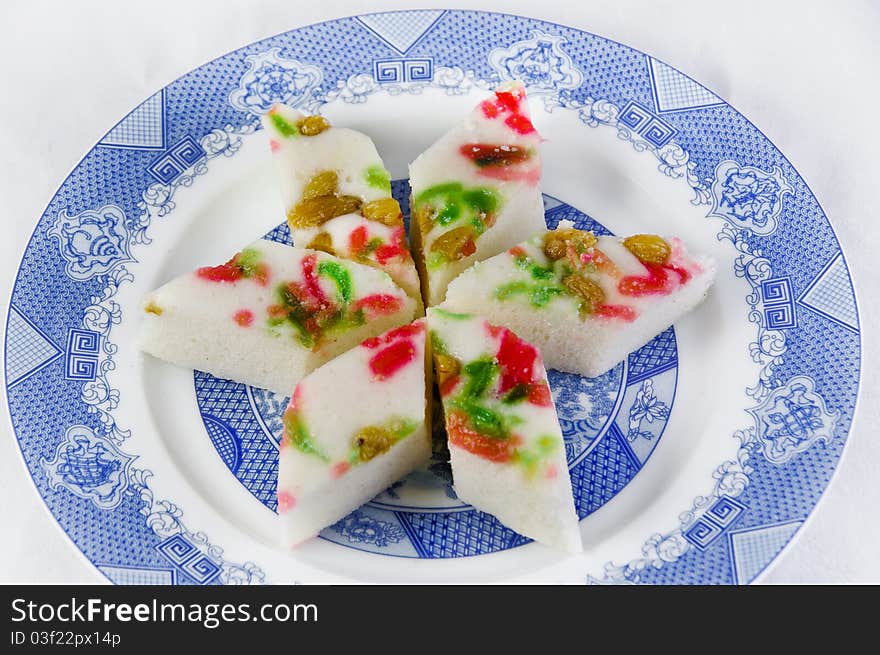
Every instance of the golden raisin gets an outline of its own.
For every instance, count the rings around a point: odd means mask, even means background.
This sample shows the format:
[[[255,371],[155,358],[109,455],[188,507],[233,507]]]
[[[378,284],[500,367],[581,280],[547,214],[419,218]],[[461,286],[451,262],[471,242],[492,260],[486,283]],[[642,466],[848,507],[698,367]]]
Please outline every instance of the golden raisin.
[[[363,216],[368,219],[379,222],[390,227],[394,227],[402,224],[402,216],[400,206],[396,200],[392,198],[381,198],[383,199],[374,200],[363,205],[361,209]]]
[[[385,428],[377,426],[368,426],[358,431],[354,438],[354,446],[358,449],[360,460],[366,462],[383,453],[389,450],[394,442],[394,437],[390,431]]]
[[[149,301],[144,308],[145,313],[150,313],[158,316],[162,316],[163,310],[159,305],[152,301]]]
[[[623,245],[643,263],[656,264],[662,264],[667,261],[671,253],[671,249],[668,243],[661,237],[657,235],[638,234],[629,237],[624,240]]]
[[[305,186],[302,193],[302,200],[309,200],[320,197],[326,196],[335,195],[338,187],[338,174],[334,171],[327,170],[317,174],[312,177]]]
[[[475,234],[473,228],[469,226],[461,226],[448,231],[439,236],[430,246],[431,252],[439,252],[446,256],[447,260],[459,260],[474,253],[476,249],[475,240]]]
[[[313,198],[299,202],[288,213],[288,220],[292,228],[304,228],[317,227],[335,217],[355,212],[359,209],[361,202],[359,198],[352,196],[335,196],[331,195]]]
[[[297,127],[302,135],[307,136],[315,136],[330,128],[331,124],[324,117],[317,115],[313,115],[304,118],[297,123]]]
[[[335,256],[335,251],[332,246],[332,238],[329,233],[321,231],[317,234],[310,242],[307,246],[308,249],[316,250],[326,252]]]
[[[418,226],[419,232],[423,238],[433,229],[434,225],[431,208],[427,205],[422,205],[414,210],[415,218]]]
[[[594,281],[581,275],[575,274],[571,274],[562,279],[562,283],[569,292],[581,299],[582,302],[580,308],[581,315],[592,314],[598,306],[604,303],[605,299],[605,294],[601,287]]]
[[[581,254],[597,244],[597,239],[592,232],[579,230],[574,228],[564,228],[548,231],[545,235],[543,241],[543,252],[552,260],[558,260],[564,258],[567,254],[567,250],[569,245],[573,246],[576,251]]]
[[[447,380],[459,374],[461,367],[459,360],[449,355],[441,353],[434,353],[434,362],[437,379],[437,383],[442,386]]]

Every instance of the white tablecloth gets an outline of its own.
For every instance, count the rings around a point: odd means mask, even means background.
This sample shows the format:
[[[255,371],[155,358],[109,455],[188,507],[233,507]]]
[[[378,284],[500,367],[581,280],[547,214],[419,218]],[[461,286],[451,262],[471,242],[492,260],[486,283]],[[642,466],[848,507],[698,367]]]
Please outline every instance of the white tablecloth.
[[[880,582],[880,539],[878,465],[880,444],[874,431],[880,417],[875,351],[880,221],[875,203],[879,181],[877,120],[880,7],[869,2],[774,2],[747,0],[731,3],[682,0],[659,2],[542,0],[539,4],[514,0],[503,3],[471,1],[450,3],[450,7],[489,9],[544,18],[607,36],[649,53],[692,75],[744,113],[787,155],[817,195],[839,235],[857,284],[864,338],[862,393],[857,421],[838,474],[807,526],[764,578],[765,582]],[[312,2],[233,0],[205,3],[168,0],[134,3],[5,0],[0,7],[0,130],[3,147],[0,175],[4,235],[0,242],[0,282],[5,305],[21,252],[35,223],[61,181],[101,135],[135,105],[185,72],[236,47],[307,23],[368,11],[432,7],[415,2],[379,0],[368,5],[349,0]],[[51,583],[105,582],[68,541],[46,512],[24,469],[6,419],[0,425],[0,479],[4,490],[0,511],[0,582]]]

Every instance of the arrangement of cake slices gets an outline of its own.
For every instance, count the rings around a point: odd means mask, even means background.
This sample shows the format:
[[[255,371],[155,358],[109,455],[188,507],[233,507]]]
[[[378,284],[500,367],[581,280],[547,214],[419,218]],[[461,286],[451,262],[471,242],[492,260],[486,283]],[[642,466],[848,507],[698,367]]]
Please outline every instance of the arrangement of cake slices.
[[[690,254],[678,238],[643,234],[622,238],[595,235],[568,224],[546,230],[540,186],[540,137],[530,119],[523,85],[514,83],[501,87],[410,164],[412,226],[408,245],[400,205],[391,195],[390,176],[369,136],[278,105],[263,116],[294,247],[259,239],[222,264],[206,266],[172,280],[146,296],[139,345],[143,351],[166,361],[291,396],[284,416],[278,468],[278,512],[286,546],[297,546],[425,463],[431,457],[431,400],[434,377],[442,404],[455,491],[462,500],[493,515],[515,532],[566,552],[580,552],[582,545],[562,436],[544,366],[588,376],[601,375],[695,307],[707,294],[716,270],[710,258]]]

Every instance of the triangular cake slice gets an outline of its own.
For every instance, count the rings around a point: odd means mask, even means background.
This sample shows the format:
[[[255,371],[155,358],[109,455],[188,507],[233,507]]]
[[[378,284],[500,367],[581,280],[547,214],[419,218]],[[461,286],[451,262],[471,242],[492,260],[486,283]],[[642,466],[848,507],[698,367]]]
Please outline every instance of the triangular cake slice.
[[[206,371],[215,375],[285,394],[307,373],[367,338],[413,320],[417,305],[383,271],[314,251],[259,239],[222,265],[201,268],[170,281],[146,296],[140,339],[141,350],[175,364]]]
[[[284,432],[280,450],[278,481],[278,512],[283,522],[285,545],[293,546],[317,534],[321,529],[334,523],[428,460],[431,454],[429,415],[430,402],[426,395],[426,327],[424,318],[370,339],[309,374],[296,387],[283,418]]]
[[[490,320],[507,326],[539,347],[549,368],[590,376],[601,375],[701,303],[714,279],[715,265],[709,257],[690,255],[679,238],[637,234],[625,239],[578,230],[566,224],[552,231],[545,231],[507,251],[472,267],[450,285],[443,307],[458,312],[479,312]]]
[[[431,307],[428,317],[436,375],[444,411],[454,486],[457,496],[478,509],[492,514],[514,531],[540,542],[570,552],[580,552],[582,546],[562,436],[541,356],[537,349],[506,328],[494,326],[479,316],[452,313]]]
[[[448,283],[472,263],[496,255],[545,227],[542,197],[539,188],[541,169],[539,146],[542,140],[530,121],[524,87],[517,82],[501,88],[475,108],[468,117],[433,144],[410,165],[411,201],[411,241],[422,278],[423,299],[428,307],[443,301]]]
[[[421,303],[418,274],[408,248],[400,205],[392,196],[389,175],[372,141],[367,135],[351,129],[331,126],[327,119],[317,115],[307,116],[285,105],[276,105],[262,119],[275,160],[288,222],[295,245],[319,250],[382,269],[417,302]]]

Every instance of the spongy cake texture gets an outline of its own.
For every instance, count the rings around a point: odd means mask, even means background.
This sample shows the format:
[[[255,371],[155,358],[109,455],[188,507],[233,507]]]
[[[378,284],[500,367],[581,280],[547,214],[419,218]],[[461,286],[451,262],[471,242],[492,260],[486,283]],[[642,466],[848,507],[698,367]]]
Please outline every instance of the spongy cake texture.
[[[309,374],[297,385],[284,416],[284,430],[279,459],[278,490],[278,509],[283,525],[285,545],[293,546],[313,536],[323,528],[334,523],[425,462],[431,455],[430,429],[427,422],[426,373],[426,336],[425,319],[413,323],[368,340]]]
[[[374,268],[339,259],[326,254],[259,239],[221,266],[203,268],[180,276],[147,295],[139,340],[141,350],[170,362],[287,395],[304,375],[365,339],[413,320],[417,305],[386,274]]]
[[[495,516],[503,523],[520,534],[568,552],[579,552],[582,547],[563,440],[541,357],[535,348],[507,329],[492,325],[479,316],[452,313],[430,307],[428,318],[449,443],[454,488],[460,499]]]
[[[705,296],[714,279],[715,265],[708,257],[690,256],[677,238],[666,238],[671,250],[667,264],[649,267],[632,254],[617,237],[599,237],[589,254],[591,262],[572,265],[566,260],[554,262],[544,253],[544,232],[510,250],[473,266],[450,284],[443,307],[451,311],[479,313],[494,323],[506,326],[539,347],[547,367],[588,376],[598,376],[624,359],[629,353],[645,344],[699,304]],[[600,299],[585,312],[583,292],[596,293],[593,284],[598,286]],[[573,272],[589,280],[591,284],[578,286],[570,281]]]

